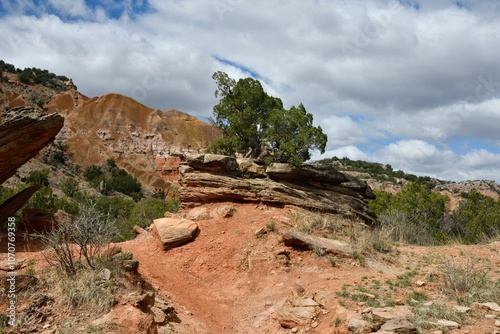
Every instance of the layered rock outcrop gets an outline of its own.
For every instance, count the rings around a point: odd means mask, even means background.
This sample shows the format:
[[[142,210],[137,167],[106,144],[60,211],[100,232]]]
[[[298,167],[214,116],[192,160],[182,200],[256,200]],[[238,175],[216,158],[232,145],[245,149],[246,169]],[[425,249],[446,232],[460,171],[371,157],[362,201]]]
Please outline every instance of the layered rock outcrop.
[[[0,184],[15,174],[16,170],[33,157],[52,140],[53,140],[64,124],[64,118],[59,115],[55,114],[45,116],[38,112],[32,108],[15,108],[3,115],[3,121],[0,125]]]
[[[286,164],[272,164],[265,169],[249,160],[237,160],[231,157],[209,154],[203,155],[188,155],[185,162],[179,168],[179,198],[185,206],[194,206],[200,203],[219,201],[248,202],[259,203],[277,206],[292,205],[313,211],[337,214],[348,217],[357,217],[363,220],[366,224],[371,225],[376,224],[376,216],[367,206],[365,199],[374,198],[373,193],[366,183],[345,175],[331,168],[323,168],[310,165],[306,165],[299,167],[292,167]]]
[[[53,140],[64,124],[64,118],[56,114],[44,116],[36,110],[32,108],[24,108],[20,107],[11,109],[8,113],[4,114],[0,126],[0,184],[15,174],[16,170],[29,160],[37,155],[40,150]],[[4,221],[21,207],[34,193],[39,187],[31,187],[23,191],[4,202],[0,207],[0,221]]]

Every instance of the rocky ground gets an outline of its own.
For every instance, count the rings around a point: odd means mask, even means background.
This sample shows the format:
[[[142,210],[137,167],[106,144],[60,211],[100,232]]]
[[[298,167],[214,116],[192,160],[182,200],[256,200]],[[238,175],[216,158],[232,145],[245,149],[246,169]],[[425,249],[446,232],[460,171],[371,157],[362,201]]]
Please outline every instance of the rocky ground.
[[[86,326],[94,321],[96,332],[108,322],[126,323],[126,319],[133,319],[144,327],[138,332],[163,333],[326,333],[372,332],[393,318],[404,318],[424,333],[492,333],[499,332],[500,311],[493,305],[466,304],[470,309],[454,310],[459,305],[446,284],[443,263],[462,265],[474,258],[475,271],[489,267],[488,276],[495,281],[500,275],[500,242],[495,242],[487,245],[434,247],[394,247],[391,252],[366,254],[357,253],[360,237],[354,229],[346,229],[338,238],[351,239],[352,251],[323,254],[320,249],[302,250],[286,246],[282,241],[282,232],[299,228],[308,218],[303,211],[288,206],[283,209],[251,204],[216,203],[184,211],[180,215],[197,222],[199,233],[193,241],[166,251],[154,235],[145,230],[135,239],[118,245],[125,251],[130,251],[139,262],[139,272],[151,285],[158,299],[175,308],[175,316],[168,321],[168,326],[157,326],[142,312],[137,313],[137,297],[131,301],[126,292],[121,294],[119,301],[107,317],[75,317],[82,324],[73,331],[85,333]],[[55,333],[67,314],[54,314],[39,325],[38,333],[50,321],[45,333]],[[18,253],[18,259],[29,261],[35,267],[46,265],[39,252]],[[424,326],[423,322],[436,322],[446,320],[457,322],[460,328],[453,328],[456,324]],[[422,320],[423,308],[433,310]],[[399,325],[409,325],[401,320],[394,320]],[[7,254],[1,253],[1,260],[5,260]],[[43,292],[52,295],[50,289]],[[487,301],[499,303],[499,299]],[[149,308],[146,313],[153,317]],[[114,331],[99,331],[106,334]],[[145,293],[140,289],[134,293]]]

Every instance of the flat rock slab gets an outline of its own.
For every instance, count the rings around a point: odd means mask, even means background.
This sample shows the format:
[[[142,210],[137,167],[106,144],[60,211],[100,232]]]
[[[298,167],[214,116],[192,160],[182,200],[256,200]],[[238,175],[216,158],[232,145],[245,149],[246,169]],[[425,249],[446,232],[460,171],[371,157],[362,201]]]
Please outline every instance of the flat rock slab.
[[[381,331],[385,331],[394,333],[409,334],[416,334],[417,330],[415,326],[407,320],[405,319],[391,319],[383,325],[380,329]]]
[[[486,309],[498,312],[500,312],[500,307],[497,303],[491,302],[487,302],[489,303],[484,303],[480,304],[483,309]]]
[[[190,220],[181,218],[162,218],[154,220],[152,227],[152,234],[158,241],[165,251],[167,250],[184,244],[194,239],[198,235],[199,231],[198,225],[194,222]]]
[[[374,323],[384,324],[389,321],[393,319],[408,319],[412,314],[409,308],[405,306],[398,306],[394,307],[376,308],[372,309],[372,315]]]
[[[353,251],[352,247],[348,244],[341,241],[318,237],[299,232],[289,231],[282,234],[282,240],[286,246],[297,248],[310,249],[320,248],[325,250],[326,252],[342,256],[349,257],[352,255]]]

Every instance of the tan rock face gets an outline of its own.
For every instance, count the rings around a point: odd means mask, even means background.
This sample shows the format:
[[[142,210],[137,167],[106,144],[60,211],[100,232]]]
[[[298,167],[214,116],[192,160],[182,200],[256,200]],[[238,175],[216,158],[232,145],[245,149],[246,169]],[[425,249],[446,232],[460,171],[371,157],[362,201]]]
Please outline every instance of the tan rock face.
[[[219,135],[218,129],[192,116],[176,110],[161,111],[149,108],[130,98],[119,94],[110,94],[90,99],[67,92],[52,99],[48,106],[49,112],[59,112],[66,116],[66,124],[61,134],[61,139],[66,139],[69,146],[68,153],[72,155],[72,161],[85,167],[91,164],[100,164],[109,158],[113,158],[120,167],[125,169],[143,184],[157,189],[169,187],[169,181],[176,180],[179,158],[177,154],[202,151],[212,143]]]

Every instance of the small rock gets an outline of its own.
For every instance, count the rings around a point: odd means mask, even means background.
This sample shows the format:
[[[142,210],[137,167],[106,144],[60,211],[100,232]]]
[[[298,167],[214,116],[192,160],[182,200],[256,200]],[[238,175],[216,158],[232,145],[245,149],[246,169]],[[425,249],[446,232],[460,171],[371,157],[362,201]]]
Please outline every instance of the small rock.
[[[297,333],[299,331],[297,327],[295,327],[291,329],[292,334],[293,333]]]
[[[500,327],[500,320],[496,320],[495,322],[495,326],[498,327]]]
[[[491,310],[496,312],[500,312],[500,307],[497,303],[491,302],[487,303],[484,303],[480,304],[482,307],[483,308]]]
[[[443,326],[449,329],[456,329],[460,328],[460,324],[457,323],[452,321],[446,320],[439,320],[435,323],[434,324],[439,326]]]
[[[422,280],[417,280],[416,282],[416,286],[418,287],[422,287],[428,284],[424,281]]]
[[[111,278],[111,271],[109,269],[105,268],[101,270],[98,275],[102,280],[109,281]]]
[[[212,216],[216,216],[220,218],[229,218],[233,216],[236,210],[234,207],[228,205],[225,205],[218,207],[211,211],[210,215]]]
[[[353,332],[357,333],[366,332],[367,328],[370,332],[371,331],[371,327],[370,323],[362,319],[358,318],[350,318],[348,322],[348,329]]]
[[[460,313],[467,313],[471,312],[472,309],[468,307],[460,306],[455,306],[455,310]]]
[[[311,325],[312,328],[317,328],[319,324],[316,320],[315,323],[314,321]]]
[[[375,308],[372,310],[372,314],[374,322],[377,323],[382,324],[396,318],[402,319],[406,319],[412,314],[408,307],[404,306],[395,306],[397,307]]]
[[[212,219],[212,217],[208,212],[206,207],[198,207],[191,209],[187,214],[187,218],[193,221],[208,220]]]
[[[488,319],[495,319],[496,317],[497,316],[492,314],[489,314],[485,315],[485,318]]]
[[[154,306],[153,305],[150,309],[151,313],[152,313],[154,318],[154,322],[158,324],[162,324],[166,322],[166,316],[164,312],[159,308]]]
[[[405,333],[410,334],[417,333],[417,329],[416,328],[412,323],[405,319],[396,318],[390,320],[381,326],[380,330],[389,332],[400,333]]]
[[[364,294],[367,298],[372,300],[376,299],[376,296],[372,294],[368,293],[364,293]]]
[[[288,307],[281,307],[278,311],[275,317],[283,328],[292,328],[298,325],[306,325],[315,317],[316,313],[315,308],[311,307],[296,307],[292,308]]]
[[[305,290],[302,286],[297,283],[295,283],[292,287],[292,292],[294,296],[303,296],[305,292]]]

